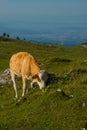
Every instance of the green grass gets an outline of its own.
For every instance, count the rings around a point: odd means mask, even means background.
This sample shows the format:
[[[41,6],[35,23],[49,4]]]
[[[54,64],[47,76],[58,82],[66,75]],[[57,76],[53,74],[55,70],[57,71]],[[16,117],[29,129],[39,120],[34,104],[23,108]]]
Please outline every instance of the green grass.
[[[57,77],[58,75],[59,79],[58,83],[54,84],[52,84],[47,88],[45,92],[41,92],[38,87],[34,89],[31,89],[29,83],[29,94],[28,94],[23,98],[21,98],[22,88],[21,90],[22,83],[20,80],[18,83],[18,88],[19,98],[18,100],[14,100],[14,92],[12,84],[10,85],[5,85],[4,87],[0,87],[0,130],[54,130],[79,130],[84,127],[87,127],[87,62],[84,62],[84,60],[87,60],[87,49],[83,48],[80,46],[78,46],[70,48],[62,46],[54,46],[35,44],[29,42],[25,42],[21,41],[12,40],[10,41],[6,41],[0,42],[0,71],[2,71],[9,67],[9,62],[11,55],[17,52],[22,51],[26,51],[30,53],[36,58],[37,62],[41,65],[42,69],[46,69],[49,73],[50,72],[54,73]],[[59,88],[60,88],[67,94],[63,96],[61,92],[57,92],[58,87]],[[66,96],[66,95],[73,95],[73,98],[70,98]],[[69,73],[71,69],[72,71],[73,72]],[[85,103],[85,106],[83,106],[83,103]]]

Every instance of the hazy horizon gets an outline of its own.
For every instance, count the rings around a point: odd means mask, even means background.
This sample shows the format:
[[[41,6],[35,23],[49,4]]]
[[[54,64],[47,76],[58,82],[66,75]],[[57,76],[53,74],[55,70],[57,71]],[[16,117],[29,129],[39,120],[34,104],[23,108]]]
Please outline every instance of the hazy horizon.
[[[4,32],[9,33],[10,36],[14,37],[18,36],[27,40],[34,40],[41,41],[41,37],[43,39],[45,39],[49,42],[51,42],[53,41],[53,43],[59,41],[63,42],[66,39],[70,38],[75,37],[76,34],[78,38],[80,38],[83,43],[86,39],[87,29],[87,10],[86,5],[87,7],[87,1],[85,0],[65,0],[43,0],[45,1],[40,0],[34,1],[36,0],[18,0],[12,1],[14,0],[10,0],[4,1],[6,0],[1,0],[0,3],[0,34],[2,35]],[[77,38],[76,39],[79,43],[78,39]],[[43,43],[44,40],[42,40]],[[47,36],[48,34],[48,38]],[[81,38],[80,36],[81,34]]]

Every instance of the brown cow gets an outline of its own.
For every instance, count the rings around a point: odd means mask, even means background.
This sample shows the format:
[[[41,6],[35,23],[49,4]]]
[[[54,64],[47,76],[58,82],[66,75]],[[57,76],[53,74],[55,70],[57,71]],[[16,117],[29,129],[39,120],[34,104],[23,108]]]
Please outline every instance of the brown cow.
[[[16,96],[15,94],[15,97],[18,98],[18,95],[16,81],[16,76],[22,76],[23,84],[23,91],[22,96],[24,96],[26,91],[28,90],[27,84],[27,80],[31,80],[31,86],[33,86],[33,83],[37,82],[38,86],[39,84],[40,89],[44,89],[46,85],[46,82],[48,78],[48,74],[45,70],[41,70],[41,69],[37,63],[32,55],[26,52],[20,52],[15,54],[11,57],[10,62],[10,71],[12,79],[15,92]]]

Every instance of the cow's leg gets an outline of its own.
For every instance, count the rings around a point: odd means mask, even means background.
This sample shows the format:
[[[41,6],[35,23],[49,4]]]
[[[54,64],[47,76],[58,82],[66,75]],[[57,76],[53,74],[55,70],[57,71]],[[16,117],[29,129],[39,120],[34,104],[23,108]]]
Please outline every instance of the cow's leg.
[[[28,93],[29,89],[28,84],[28,80],[26,78],[26,93]]]
[[[34,84],[32,80],[31,83],[31,88],[35,87],[34,86],[33,84]]]
[[[16,82],[16,75],[12,72],[10,72],[11,74],[13,85],[15,92],[15,97],[18,98],[18,95]]]
[[[23,83],[23,89],[22,96],[24,96],[27,88],[27,79],[24,77],[22,77]]]

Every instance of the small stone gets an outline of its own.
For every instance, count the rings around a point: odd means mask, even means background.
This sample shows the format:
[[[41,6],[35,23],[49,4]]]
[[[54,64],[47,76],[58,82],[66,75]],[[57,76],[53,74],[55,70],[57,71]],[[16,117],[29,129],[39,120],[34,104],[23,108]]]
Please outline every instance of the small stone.
[[[86,130],[86,128],[81,128],[81,130]]]
[[[68,97],[72,98],[75,96],[71,95]]]
[[[86,105],[86,103],[82,103],[82,106],[85,107]]]
[[[63,91],[59,88],[58,90],[57,88],[57,92],[61,92]]]

